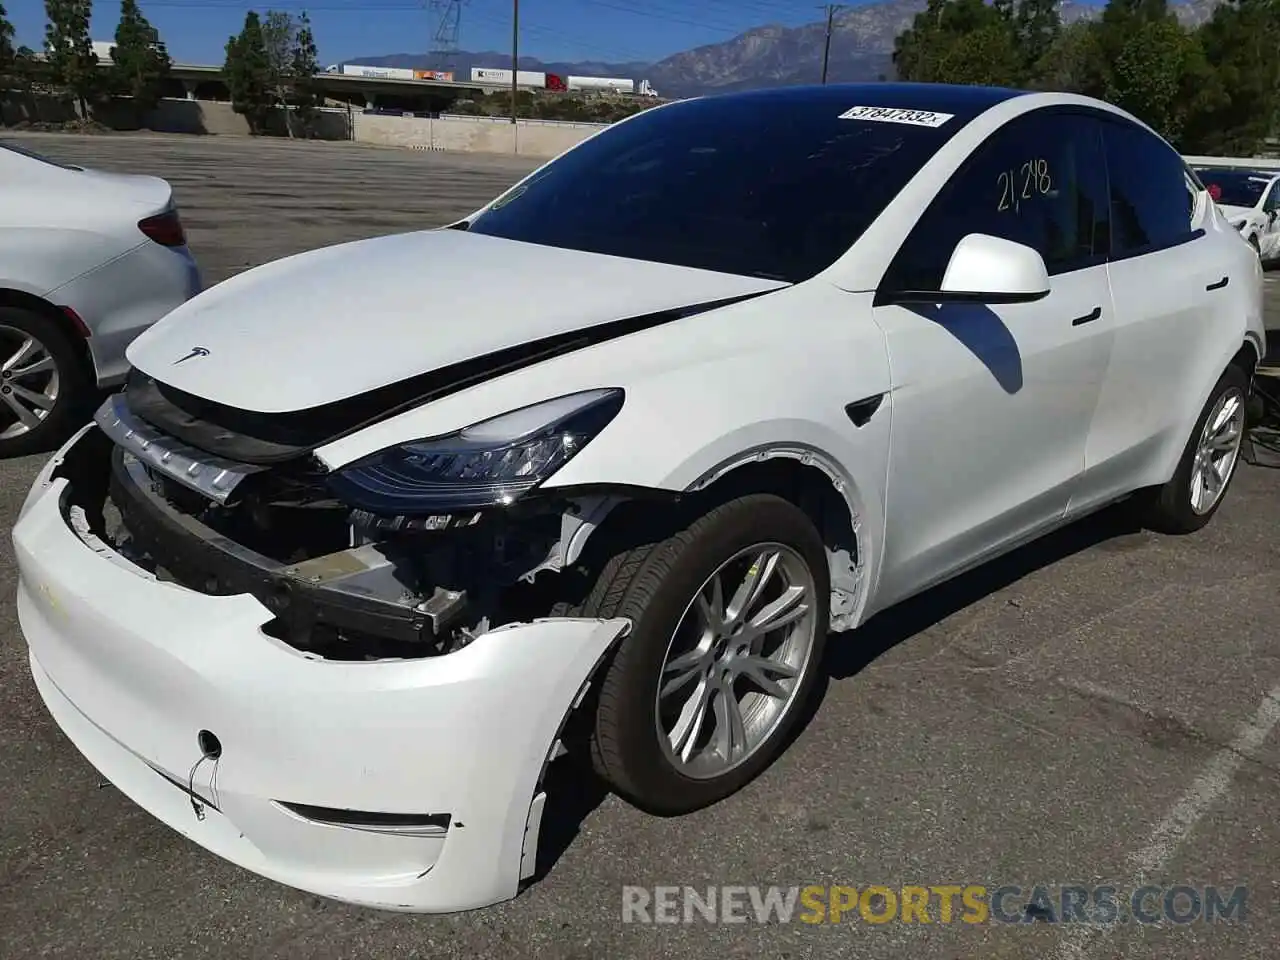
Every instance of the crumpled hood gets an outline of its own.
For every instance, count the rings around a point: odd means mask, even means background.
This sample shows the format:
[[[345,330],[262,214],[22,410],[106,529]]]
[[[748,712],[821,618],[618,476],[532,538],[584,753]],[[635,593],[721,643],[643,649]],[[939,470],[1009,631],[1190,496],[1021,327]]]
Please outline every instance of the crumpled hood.
[[[439,368],[533,341],[623,319],[780,288],[787,283],[524,243],[442,228],[342,244],[271,262],[214,286],[171,312],[129,345],[127,360],[147,375],[196,396],[244,410],[273,413],[301,410],[341,400]]]

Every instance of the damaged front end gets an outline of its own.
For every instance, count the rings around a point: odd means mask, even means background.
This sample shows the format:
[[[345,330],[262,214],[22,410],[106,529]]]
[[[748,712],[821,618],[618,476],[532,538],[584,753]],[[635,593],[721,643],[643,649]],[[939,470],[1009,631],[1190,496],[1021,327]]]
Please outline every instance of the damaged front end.
[[[621,404],[621,391],[593,391],[515,412],[446,437],[398,447],[329,473],[305,446],[271,443],[213,425],[156,394],[154,381],[135,380],[129,391],[109,398],[95,416],[97,426],[60,469],[74,480],[86,530],[145,571],[208,595],[250,594],[275,615],[265,630],[295,648],[320,657],[343,660],[432,657],[454,652],[495,627],[545,616],[557,599],[542,572],[559,570],[612,505],[609,497],[571,499],[524,496],[608,422]],[[199,446],[173,435],[184,429],[219,441]],[[230,451],[251,454],[257,462],[225,456]]]

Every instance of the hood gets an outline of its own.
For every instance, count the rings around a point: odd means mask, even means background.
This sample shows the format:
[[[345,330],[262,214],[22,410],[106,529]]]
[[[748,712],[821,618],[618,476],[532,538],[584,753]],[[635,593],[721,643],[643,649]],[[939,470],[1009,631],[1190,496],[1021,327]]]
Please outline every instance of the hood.
[[[445,228],[342,244],[286,258],[246,272],[213,287],[174,310],[129,345],[127,356],[132,365],[160,382],[215,403],[262,414],[299,411],[339,401],[448,366],[535,341],[616,321],[786,287],[782,282],[523,243]]]

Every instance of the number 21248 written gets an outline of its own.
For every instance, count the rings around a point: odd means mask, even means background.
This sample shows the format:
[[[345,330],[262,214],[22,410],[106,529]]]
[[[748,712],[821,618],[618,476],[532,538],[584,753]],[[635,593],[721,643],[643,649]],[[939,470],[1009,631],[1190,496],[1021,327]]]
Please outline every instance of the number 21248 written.
[[[1011,209],[1017,212],[1022,201],[1048,194],[1052,188],[1052,184],[1047,161],[1043,159],[1034,159],[1024,163],[1016,170],[1011,169],[1000,173],[997,180],[1000,194],[997,210],[1002,211]]]

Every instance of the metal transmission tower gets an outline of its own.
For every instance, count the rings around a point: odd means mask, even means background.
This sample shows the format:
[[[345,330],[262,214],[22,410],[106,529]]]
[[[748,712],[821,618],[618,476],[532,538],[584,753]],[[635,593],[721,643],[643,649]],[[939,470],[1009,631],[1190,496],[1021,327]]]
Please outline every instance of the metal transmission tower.
[[[428,9],[435,25],[432,40],[432,47],[430,53],[433,67],[446,70],[452,68],[459,50],[459,40],[462,8],[469,0],[428,0]]]

